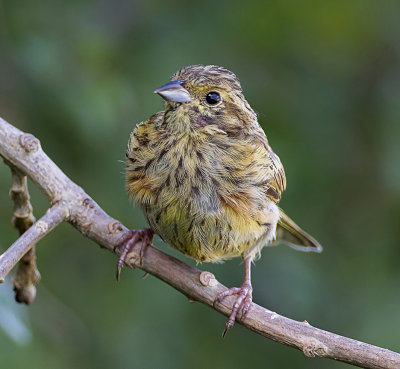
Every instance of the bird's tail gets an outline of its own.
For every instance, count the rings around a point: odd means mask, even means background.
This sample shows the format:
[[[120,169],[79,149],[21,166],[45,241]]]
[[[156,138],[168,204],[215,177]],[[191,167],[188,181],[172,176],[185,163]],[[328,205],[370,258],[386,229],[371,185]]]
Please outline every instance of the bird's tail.
[[[323,248],[313,237],[304,231],[288,216],[280,208],[280,216],[276,231],[276,242],[281,242],[285,243],[291,247],[301,251],[306,251],[321,252]]]

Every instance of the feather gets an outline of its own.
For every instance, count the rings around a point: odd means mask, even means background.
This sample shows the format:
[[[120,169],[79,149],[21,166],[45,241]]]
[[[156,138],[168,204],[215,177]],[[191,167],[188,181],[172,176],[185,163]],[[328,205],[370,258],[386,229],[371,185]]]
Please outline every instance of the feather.
[[[280,216],[277,227],[276,234],[276,243],[284,243],[293,248],[302,251],[306,251],[321,252],[323,249],[321,245],[310,235],[304,231],[288,216],[284,213],[282,209],[278,209],[280,210]]]

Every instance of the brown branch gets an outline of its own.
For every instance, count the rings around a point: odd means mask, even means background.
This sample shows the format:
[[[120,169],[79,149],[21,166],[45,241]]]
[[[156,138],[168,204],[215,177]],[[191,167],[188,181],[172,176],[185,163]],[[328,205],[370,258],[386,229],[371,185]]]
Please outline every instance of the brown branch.
[[[0,257],[0,282],[3,282],[6,276],[10,271],[33,246],[41,239],[51,231],[58,225],[65,220],[67,215],[66,208],[57,204],[49,209],[44,216],[35,223],[14,242]]]
[[[0,155],[10,162],[22,172],[30,177],[43,191],[53,205],[45,216],[23,234],[0,258],[0,278],[5,276],[11,268],[33,243],[37,242],[39,235],[33,237],[37,229],[37,224],[42,220],[54,226],[65,218],[79,230],[82,234],[98,243],[102,247],[118,254],[120,249],[114,247],[122,235],[127,230],[121,223],[110,217],[78,186],[66,177],[62,171],[53,163],[41,149],[38,140],[31,135],[23,133],[0,118]],[[247,316],[239,323],[261,335],[279,342],[299,349],[308,357],[318,356],[333,359],[366,368],[392,369],[400,367],[400,354],[312,327],[306,322],[300,322],[289,319],[253,303]],[[141,268],[167,283],[193,300],[201,302],[211,307],[217,295],[227,288],[216,280],[213,274],[200,271],[152,247],[148,247]],[[227,298],[214,309],[225,315],[229,315],[234,298]],[[128,255],[126,263],[129,267],[139,267],[137,263],[139,250],[138,246]],[[24,247],[15,248],[17,243],[23,243]]]
[[[27,185],[27,177],[20,171],[10,163],[6,159],[4,161],[10,168],[12,175],[12,183],[11,188],[9,194],[11,199],[14,203],[14,216],[12,220],[13,225],[19,230],[20,234],[24,233],[36,220],[33,215],[32,211],[32,207],[30,203],[30,198]]]
[[[21,235],[34,224],[36,220],[33,214],[31,205],[26,176],[10,163],[5,160],[4,161],[10,168],[12,175],[12,183],[10,191],[10,197],[14,203],[14,208],[12,222],[15,228],[17,228]],[[13,281],[16,301],[22,303],[28,304],[32,303],[36,296],[36,286],[40,279],[40,274],[37,267],[36,260],[35,245],[21,258],[15,275]]]

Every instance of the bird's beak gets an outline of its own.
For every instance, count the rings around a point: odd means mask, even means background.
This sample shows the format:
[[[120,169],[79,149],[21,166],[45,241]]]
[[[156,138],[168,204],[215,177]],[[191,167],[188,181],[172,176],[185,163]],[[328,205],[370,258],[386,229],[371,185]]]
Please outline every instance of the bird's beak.
[[[183,80],[176,80],[168,83],[155,90],[154,93],[158,94],[164,99],[168,101],[177,102],[189,102],[191,99],[188,91],[182,86]]]

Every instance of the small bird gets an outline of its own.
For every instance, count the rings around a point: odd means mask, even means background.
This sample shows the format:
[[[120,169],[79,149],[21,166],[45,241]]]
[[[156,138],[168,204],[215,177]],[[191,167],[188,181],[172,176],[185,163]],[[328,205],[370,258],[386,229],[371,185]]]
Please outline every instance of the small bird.
[[[117,279],[127,254],[137,241],[143,242],[140,254],[142,259],[146,246],[151,243],[154,234],[159,235],[166,243],[199,262],[217,262],[239,256],[244,259],[245,275],[244,282],[241,287],[228,289],[217,296],[214,304],[219,304],[226,296],[235,295],[236,300],[222,336],[233,326],[239,312],[241,318],[245,317],[252,303],[251,262],[258,258],[263,247],[282,241],[299,250],[321,252],[322,248],[316,240],[304,231],[277,206],[286,185],[284,169],[279,158],[272,150],[254,112],[244,97],[240,83],[235,74],[224,68],[213,65],[192,65],[183,68],[174,74],[171,81],[154,91],[165,100],[165,109],[153,115],[147,120],[137,125],[130,136],[126,154],[126,191],[142,209],[150,228],[130,231],[121,240],[122,250],[118,264]]]

